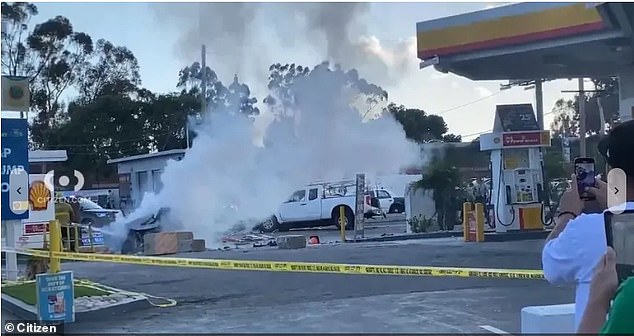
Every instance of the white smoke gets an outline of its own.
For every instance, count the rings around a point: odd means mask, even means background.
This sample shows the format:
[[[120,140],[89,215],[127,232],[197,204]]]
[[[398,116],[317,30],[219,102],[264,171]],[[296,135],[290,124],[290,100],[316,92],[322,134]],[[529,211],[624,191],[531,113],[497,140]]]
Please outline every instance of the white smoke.
[[[271,43],[290,48],[312,48],[321,58],[332,60],[346,67],[359,69],[369,80],[385,85],[395,84],[406,72],[416,69],[415,38],[404,40],[388,48],[368,32],[363,19],[370,5],[361,3],[161,3],[150,5],[163,27],[179,31],[179,39],[175,49],[179,56],[192,61],[199,59],[201,43],[207,45],[208,64],[223,79],[238,73],[259,99],[270,93],[277,101],[273,106],[260,106],[262,114],[253,120],[230,111],[214,111],[196,129],[197,137],[182,161],[169,162],[161,176],[163,188],[158,195],[146,194],[140,207],[127,217],[126,222],[145,219],[162,208],[170,208],[170,218],[165,229],[185,229],[206,240],[210,246],[217,242],[218,236],[241,221],[267,218],[295,190],[316,179],[330,180],[353,177],[355,173],[363,172],[369,175],[396,173],[405,165],[420,163],[420,149],[407,140],[400,124],[388,115],[380,117],[387,101],[383,90],[359,78],[357,72],[331,71],[327,63],[320,65],[307,76],[297,80],[291,87],[295,98],[290,101],[276,92],[265,92],[268,65],[281,61],[279,52],[273,56]],[[120,246],[127,234],[124,221],[117,221],[108,229],[110,245]]]
[[[234,111],[213,111],[196,130],[197,134],[192,146],[181,161],[169,161],[161,177],[163,188],[158,195],[146,195],[139,209],[128,217],[137,218],[156,212],[160,207],[170,207],[171,218],[177,218],[184,229],[194,232],[194,236],[206,239],[209,246],[214,246],[222,234],[241,221],[267,218],[297,189],[316,179],[333,180],[352,177],[357,173],[365,173],[369,175],[398,173],[400,168],[420,162],[420,151],[418,146],[406,139],[402,126],[391,116],[387,114],[377,119],[364,122],[370,115],[382,110],[387,102],[385,93],[382,89],[359,78],[355,70],[345,72],[337,68],[333,69],[326,62],[316,67],[306,76],[297,78],[290,88],[294,98],[292,103],[279,98],[271,110],[274,118],[264,134],[264,146],[255,146],[254,141],[257,122]],[[117,222],[113,226],[121,227],[124,222]]]
[[[271,63],[296,61],[294,59],[284,59],[285,50],[294,51],[301,50],[309,54],[317,53],[319,60],[327,59],[348,68],[358,69],[367,79],[384,87],[399,83],[404,77],[417,69],[416,44],[415,36],[385,44],[369,32],[366,16],[369,12],[371,3],[207,3],[156,3],[150,5],[164,30],[177,30],[179,38],[174,48],[177,55],[191,62],[200,58],[201,44],[207,45],[208,64],[224,79],[231,78],[236,72],[259,96],[261,88],[256,81],[266,77],[265,71]]]

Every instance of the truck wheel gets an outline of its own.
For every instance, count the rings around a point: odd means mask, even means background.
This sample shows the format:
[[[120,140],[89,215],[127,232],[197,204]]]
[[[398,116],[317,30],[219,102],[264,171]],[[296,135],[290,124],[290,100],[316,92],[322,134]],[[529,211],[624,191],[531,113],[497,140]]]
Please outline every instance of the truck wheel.
[[[355,219],[354,220],[354,215],[350,209],[346,207],[345,212],[345,217],[344,221],[346,224],[345,226],[346,230],[350,230],[354,229]],[[333,210],[334,213],[333,218],[335,220],[335,224],[339,229],[340,227],[340,219],[339,221],[340,215],[338,207]]]
[[[389,210],[389,213],[400,213],[404,212],[403,206],[399,204],[392,204],[392,205]]]
[[[280,225],[275,216],[272,216],[266,220],[261,226],[263,232],[269,233],[273,232],[278,229]]]

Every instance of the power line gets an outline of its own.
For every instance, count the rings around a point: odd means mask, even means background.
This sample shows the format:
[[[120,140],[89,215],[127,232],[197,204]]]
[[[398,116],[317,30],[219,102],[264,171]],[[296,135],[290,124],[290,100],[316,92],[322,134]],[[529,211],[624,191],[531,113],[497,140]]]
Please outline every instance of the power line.
[[[461,137],[465,137],[465,138],[467,137],[479,135],[484,134],[490,132],[492,132],[492,129],[487,130],[468,134],[462,135],[461,136]]]
[[[487,96],[479,98],[479,99],[460,105],[435,113],[435,115],[442,115],[447,113],[461,108],[466,107],[471,105],[498,95],[504,91],[497,91]]]
[[[493,131],[492,129],[488,129],[488,130],[471,133],[470,134],[460,135],[463,138],[484,134],[488,132],[492,132]],[[557,111],[549,111],[551,112],[544,113],[544,115],[548,115],[553,114]]]

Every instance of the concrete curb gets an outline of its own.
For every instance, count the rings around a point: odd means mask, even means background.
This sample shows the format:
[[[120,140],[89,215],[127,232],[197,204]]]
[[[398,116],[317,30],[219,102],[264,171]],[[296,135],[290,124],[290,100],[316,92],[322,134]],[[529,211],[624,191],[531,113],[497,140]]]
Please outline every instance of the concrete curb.
[[[346,242],[355,242],[359,243],[364,242],[379,242],[400,241],[405,240],[424,239],[441,238],[456,237],[460,237],[464,234],[461,232],[454,232],[450,231],[446,232],[442,231],[440,232],[422,233],[410,234],[406,234],[390,236],[381,237],[363,238],[355,240],[346,240]]]
[[[439,232],[423,233],[409,234],[405,234],[390,236],[366,238],[357,239],[356,241],[352,240],[346,240],[346,242],[354,242],[358,243],[367,242],[383,242],[398,241],[420,239],[446,238],[457,237],[462,237],[464,233],[456,231],[443,231]],[[551,231],[549,230],[541,230],[539,231],[516,232],[498,233],[485,233],[485,242],[500,242],[513,241],[530,240],[545,239]]]
[[[530,240],[545,239],[550,234],[551,230],[540,230],[538,231],[511,232],[501,233],[485,233],[485,242],[500,242],[513,241]]]
[[[143,297],[134,297],[132,301],[114,304],[103,308],[88,310],[75,313],[75,322],[80,322],[93,321],[96,319],[101,319],[107,316],[111,317],[126,314],[132,311],[140,310],[152,307],[149,301]],[[26,320],[37,320],[37,315],[36,308],[6,294],[2,294],[1,297],[2,305],[2,309],[5,310],[19,318]]]

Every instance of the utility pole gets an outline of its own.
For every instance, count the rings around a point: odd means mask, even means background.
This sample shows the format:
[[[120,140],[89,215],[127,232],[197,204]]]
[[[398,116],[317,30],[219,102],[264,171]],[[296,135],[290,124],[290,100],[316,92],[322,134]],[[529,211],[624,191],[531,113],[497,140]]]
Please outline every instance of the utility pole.
[[[206,74],[207,76],[206,65],[206,47],[203,43],[201,50],[201,68],[200,72],[201,80],[201,108],[199,116],[202,118],[206,111],[206,91],[207,79]],[[191,148],[190,147],[189,127],[187,123],[186,128],[186,132],[187,148]]]
[[[206,91],[207,79],[206,74],[207,76],[206,67],[206,46],[202,44],[201,57],[201,72],[202,70],[201,78],[201,112],[201,116],[205,114],[206,112]]]
[[[544,126],[543,91],[543,83],[552,80],[547,78],[538,78],[540,79],[526,80],[511,80],[506,84],[500,84],[500,90],[507,90],[513,87],[518,86],[522,86],[525,90],[529,90],[535,88],[535,109],[536,119],[540,130],[545,130]]]
[[[535,86],[536,112],[537,122],[539,126],[540,130],[544,130],[544,120],[543,97],[543,89],[542,85],[543,81],[542,79],[536,79],[535,82]]]
[[[586,120],[585,101],[584,78],[579,78],[578,80],[579,92],[578,96],[579,102],[578,100],[579,112],[579,126],[580,148],[580,157],[587,157],[586,142]]]

